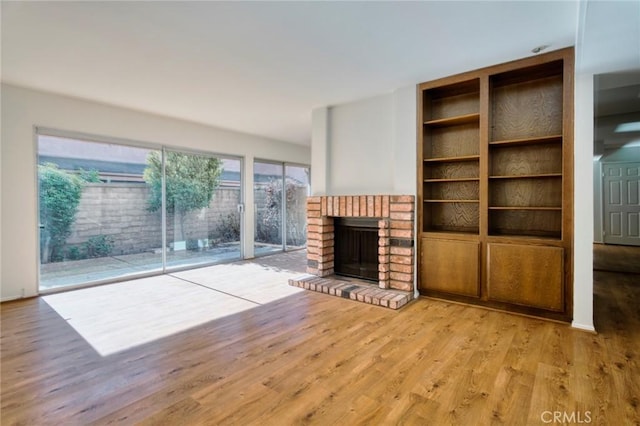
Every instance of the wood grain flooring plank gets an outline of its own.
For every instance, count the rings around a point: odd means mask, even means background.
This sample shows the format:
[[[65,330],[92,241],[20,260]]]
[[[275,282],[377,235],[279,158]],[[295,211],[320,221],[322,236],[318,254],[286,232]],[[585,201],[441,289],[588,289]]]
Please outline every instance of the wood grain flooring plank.
[[[592,425],[640,425],[640,283],[638,275],[599,271],[594,274],[594,314],[598,335],[575,330],[566,325],[430,299],[420,298],[397,312],[323,294],[304,291],[184,330],[107,356],[102,356],[40,298],[0,304],[0,421],[3,425],[78,424],[213,424],[268,425],[447,424],[518,425],[541,424],[540,413],[550,409],[591,415]],[[277,285],[265,278],[267,286]],[[267,297],[257,289],[254,294]]]

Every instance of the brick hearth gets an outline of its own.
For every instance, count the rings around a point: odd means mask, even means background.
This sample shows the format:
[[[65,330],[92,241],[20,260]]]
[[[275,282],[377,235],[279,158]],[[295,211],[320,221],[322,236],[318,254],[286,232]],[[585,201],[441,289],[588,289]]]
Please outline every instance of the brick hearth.
[[[405,305],[413,299],[413,292],[404,291],[389,289],[380,289],[374,285],[352,280],[342,280],[334,277],[322,278],[312,275],[307,274],[289,280],[289,285],[298,287],[313,291],[340,297],[370,304],[377,305],[393,309],[398,309]]]
[[[392,289],[413,292],[414,272],[414,195],[363,195],[361,196],[316,196],[307,198],[308,243],[307,272],[318,277],[326,277],[334,274],[334,217],[378,218],[378,239],[379,271],[378,284],[380,289]]]

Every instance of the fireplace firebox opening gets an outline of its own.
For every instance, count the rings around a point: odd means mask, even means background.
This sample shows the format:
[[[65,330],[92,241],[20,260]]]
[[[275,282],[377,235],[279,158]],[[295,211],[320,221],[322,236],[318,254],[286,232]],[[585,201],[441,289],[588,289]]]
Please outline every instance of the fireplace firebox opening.
[[[358,218],[334,217],[335,247],[334,270],[337,275],[353,277],[377,282],[379,277],[378,242],[378,218]]]

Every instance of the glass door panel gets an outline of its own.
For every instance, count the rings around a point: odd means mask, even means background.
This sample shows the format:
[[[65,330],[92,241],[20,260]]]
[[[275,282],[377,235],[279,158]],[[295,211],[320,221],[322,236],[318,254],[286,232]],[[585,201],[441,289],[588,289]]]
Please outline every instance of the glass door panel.
[[[300,249],[306,247],[307,235],[306,206],[306,199],[309,194],[309,167],[292,165],[285,165],[286,195],[286,243],[285,248],[288,250]]]
[[[168,269],[184,268],[240,258],[240,214],[237,207],[240,202],[240,160],[222,159],[211,156],[171,151],[166,151],[164,168],[166,179],[166,210],[167,253],[166,260]]]
[[[257,256],[270,253],[281,252],[283,249],[283,227],[282,223],[283,209],[283,165],[280,163],[269,163],[256,161],[254,164],[254,192],[255,214],[254,254]]]
[[[148,202],[151,186],[144,181],[148,155],[160,155],[159,151],[135,147],[43,135],[38,135],[39,233],[40,244],[39,275],[39,289],[44,290],[101,281],[112,280],[116,278],[162,270],[162,256],[161,221],[160,216],[149,210]]]
[[[242,163],[241,159],[234,159],[222,158],[222,164],[223,168],[219,185],[215,192],[212,204],[214,214],[212,218],[213,222],[210,243],[216,261],[235,260],[242,258],[241,238],[242,216],[240,208],[243,202],[241,177]]]

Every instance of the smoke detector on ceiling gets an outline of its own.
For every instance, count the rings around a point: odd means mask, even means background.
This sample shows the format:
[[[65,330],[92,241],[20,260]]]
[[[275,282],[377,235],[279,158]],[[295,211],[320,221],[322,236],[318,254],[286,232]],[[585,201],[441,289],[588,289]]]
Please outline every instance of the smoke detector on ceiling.
[[[539,45],[541,46],[534,47],[531,51],[532,53],[537,54],[541,52],[549,47],[549,45]]]

